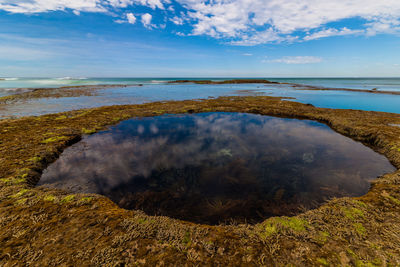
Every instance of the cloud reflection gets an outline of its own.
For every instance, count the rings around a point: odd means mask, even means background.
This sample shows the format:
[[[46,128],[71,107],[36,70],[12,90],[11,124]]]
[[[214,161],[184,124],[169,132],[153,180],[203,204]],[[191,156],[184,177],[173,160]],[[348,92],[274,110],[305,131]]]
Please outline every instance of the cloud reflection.
[[[183,200],[196,203],[196,207],[202,206],[198,213],[190,216],[209,216],[212,212],[208,210],[205,215],[206,206],[215,209],[224,207],[224,212],[231,217],[254,205],[256,210],[266,216],[280,214],[279,207],[284,203],[297,208],[301,206],[310,207],[332,197],[361,195],[367,192],[370,180],[384,173],[394,170],[387,159],[359,143],[338,134],[326,126],[315,122],[276,118],[258,115],[234,113],[209,113],[193,115],[161,116],[153,118],[133,119],[123,122],[107,131],[90,136],[66,150],[59,159],[44,172],[39,184],[81,192],[101,193],[108,196],[122,206],[129,208],[140,208],[153,200],[170,202],[176,199],[175,204],[164,204],[169,207],[162,210],[158,201],[150,210],[157,206],[162,214],[168,213],[170,209],[177,210],[177,205],[183,210],[194,210],[184,205]],[[225,210],[231,206],[233,211]],[[174,214],[178,217],[187,217]]]

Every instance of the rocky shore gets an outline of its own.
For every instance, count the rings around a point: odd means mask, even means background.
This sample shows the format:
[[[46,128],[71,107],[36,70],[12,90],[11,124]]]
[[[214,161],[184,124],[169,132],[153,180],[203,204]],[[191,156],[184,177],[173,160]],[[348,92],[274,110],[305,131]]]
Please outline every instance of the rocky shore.
[[[235,79],[231,80],[218,81],[206,80],[180,80],[170,81],[167,83],[186,83],[205,84],[280,84],[280,83],[267,80],[263,79]]]
[[[296,89],[297,90],[304,90],[323,91],[341,91],[356,92],[360,92],[376,94],[385,94],[396,95],[400,95],[400,91],[380,91],[376,88],[372,89],[359,89],[339,88],[331,88],[323,87],[311,86],[299,84],[293,84],[287,83]]]
[[[289,85],[293,87],[297,90],[302,90],[325,91],[341,91],[356,92],[360,92],[378,94],[383,94],[400,95],[400,92],[396,91],[380,91],[376,88],[370,90],[368,89],[360,89],[340,88],[336,88],[322,87],[299,84],[282,82],[275,82],[264,79],[234,79],[232,80],[217,81],[207,80],[178,80],[167,82],[170,83],[184,83],[207,84],[276,84]]]
[[[217,99],[163,102],[155,102],[141,105],[113,106],[32,117],[0,121],[0,265],[41,265],[45,266],[72,265],[86,266],[91,265],[144,265],[148,266],[217,265],[233,266],[276,265],[280,266],[293,265],[319,266],[342,265],[371,266],[400,265],[400,170],[400,126],[400,114],[351,110],[323,109],[274,97],[257,96],[253,97],[222,97]],[[47,166],[56,160],[65,148],[78,141],[86,134],[91,134],[131,117],[146,117],[165,114],[212,112],[243,112],[290,118],[315,120],[326,124],[339,133],[361,142],[387,157],[396,168],[396,172],[377,178],[368,193],[362,197],[334,199],[317,209],[308,211],[295,217],[273,217],[253,226],[248,224],[208,226],[181,221],[166,217],[148,216],[140,211],[131,211],[122,209],[105,197],[92,194],[70,194],[64,191],[34,186]]]
[[[97,95],[97,91],[101,89],[113,88],[120,87],[126,87],[129,85],[121,84],[114,84],[110,85],[91,85],[73,86],[69,86],[54,88],[36,88],[32,89],[28,88],[19,88],[14,90],[28,90],[27,92],[1,97],[0,98],[0,104],[8,104],[13,103],[17,101],[22,101],[31,99],[48,98],[74,97],[85,96],[93,96]],[[133,84],[128,86],[134,86]],[[141,86],[140,84],[136,86]]]

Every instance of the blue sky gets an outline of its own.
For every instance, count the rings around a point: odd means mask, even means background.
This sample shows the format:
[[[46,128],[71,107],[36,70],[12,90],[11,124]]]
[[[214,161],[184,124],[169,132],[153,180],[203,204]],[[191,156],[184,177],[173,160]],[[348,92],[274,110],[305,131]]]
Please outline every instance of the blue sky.
[[[0,77],[61,77],[65,76],[78,77],[381,77],[400,77],[400,1],[396,0],[300,0],[215,0],[211,1],[189,0],[0,0]]]

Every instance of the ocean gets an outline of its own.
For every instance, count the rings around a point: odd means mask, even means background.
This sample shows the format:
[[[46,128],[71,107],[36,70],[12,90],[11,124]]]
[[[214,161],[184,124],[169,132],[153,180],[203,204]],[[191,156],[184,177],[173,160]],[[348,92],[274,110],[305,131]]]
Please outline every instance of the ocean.
[[[167,78],[84,78],[63,77],[61,78],[4,78],[4,80],[0,82],[0,92],[5,89],[26,88],[52,88],[64,86],[94,85],[103,84],[129,84],[133,85],[142,84],[146,85],[151,84],[162,84],[166,82],[180,79],[199,80],[207,79],[214,80],[220,80],[235,79],[234,77],[216,78],[183,78],[179,77]],[[400,91],[400,78],[272,78],[266,77],[262,79],[267,79],[272,81],[281,82],[301,84],[315,86],[319,86],[335,88],[364,89],[376,89],[384,91]]]
[[[198,79],[225,80],[233,78],[183,78],[177,77],[167,78],[79,78],[63,77],[65,78],[6,78],[0,81],[0,97],[19,93],[37,88],[56,88],[66,86],[110,84],[132,85],[127,87],[117,87],[98,90],[96,96],[33,99],[8,105],[6,108],[0,109],[0,118],[5,118],[44,114],[109,105],[136,104],[159,101],[198,99],[205,99],[211,97],[227,96],[264,95],[286,97],[288,101],[296,101],[324,108],[351,109],[400,113],[400,95],[382,94],[375,94],[363,92],[302,90],[307,88],[294,87],[287,84],[231,84],[209,85],[187,84],[172,84],[167,82],[182,79]],[[265,77],[269,80],[284,83],[289,83],[332,88],[344,88],[361,90],[395,91],[400,93],[400,78],[271,78]],[[144,86],[136,86],[140,84]]]

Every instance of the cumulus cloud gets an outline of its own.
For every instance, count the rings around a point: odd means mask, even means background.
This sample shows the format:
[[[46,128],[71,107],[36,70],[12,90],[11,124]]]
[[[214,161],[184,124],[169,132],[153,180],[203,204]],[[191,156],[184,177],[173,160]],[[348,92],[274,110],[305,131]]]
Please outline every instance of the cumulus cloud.
[[[14,13],[34,13],[65,10],[70,10],[78,14],[82,12],[107,12],[111,11],[118,14],[119,10],[137,5],[145,6],[154,10],[150,16],[166,16],[165,21],[170,21],[178,26],[188,22],[191,27],[191,35],[207,35],[216,38],[226,39],[230,43],[236,45],[255,45],[265,43],[289,42],[299,40],[308,41],[333,36],[356,35],[365,35],[370,36],[382,33],[391,34],[400,32],[400,0],[394,0],[259,0],[177,0],[173,1],[169,0],[0,0],[0,9]],[[329,24],[352,18],[362,21],[357,28],[345,27],[335,28]],[[177,15],[174,6],[180,5],[184,13]],[[145,27],[151,28],[150,23],[144,23]],[[130,11],[122,10],[123,14]],[[157,9],[163,11],[157,13]]]
[[[371,35],[382,32],[387,33],[397,31],[400,14],[400,0],[342,0],[338,1],[326,0],[238,0],[225,1],[221,0],[211,1],[181,0],[179,1],[191,11],[189,15],[197,22],[193,25],[195,34],[204,34],[221,38],[234,38],[233,44],[244,45],[253,45],[262,43],[290,41],[299,37],[292,35],[296,32],[305,32],[314,31],[304,40],[311,40],[331,36],[367,33]],[[357,18],[362,19],[370,23],[365,24],[363,29],[350,29],[346,28],[322,30],[320,28],[329,23],[349,18]],[[268,28],[262,31],[256,30],[260,27]]]
[[[316,28],[327,23],[353,17],[360,17],[372,20],[378,17],[392,16],[400,17],[400,2],[396,0],[342,0],[338,1],[316,0],[236,0],[226,1],[222,0],[212,1],[180,0],[188,9],[195,10],[191,16],[200,20],[194,29],[199,32],[206,33],[213,29],[222,34],[233,36],[242,30],[254,26],[258,26],[269,25],[277,31],[283,33],[289,33],[303,29],[311,29]]]
[[[115,23],[122,24],[127,23],[131,24],[135,24],[137,19],[135,15],[132,13],[127,13],[125,16],[125,18],[121,19],[114,20]]]
[[[135,14],[129,13],[125,16],[127,16],[128,23],[133,24],[135,24],[136,20],[136,17],[133,15]]]
[[[141,20],[143,24],[146,28],[151,28],[155,26],[151,24],[152,16],[151,14],[147,13],[145,15],[144,13],[141,17]]]
[[[269,62],[276,63],[295,64],[311,64],[318,63],[322,62],[322,58],[318,57],[308,56],[287,56],[277,59],[267,61]]]

